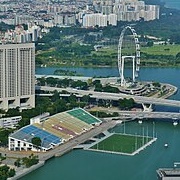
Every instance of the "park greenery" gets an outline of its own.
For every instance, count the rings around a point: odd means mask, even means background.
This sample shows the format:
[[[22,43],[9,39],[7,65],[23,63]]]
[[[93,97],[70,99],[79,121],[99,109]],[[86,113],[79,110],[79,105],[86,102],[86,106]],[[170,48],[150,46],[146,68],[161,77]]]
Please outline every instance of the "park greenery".
[[[0,166],[0,180],[7,180],[9,178],[14,176],[15,174],[15,170],[6,165],[2,165],[4,166]]]
[[[32,154],[28,157],[18,158],[14,163],[15,166],[18,167],[22,166],[23,165],[27,168],[28,168],[38,163],[39,161],[38,156],[36,156]]]
[[[13,132],[13,130],[12,129],[8,129],[7,127],[7,129],[1,128],[0,131],[0,146],[2,147],[6,147],[6,146],[8,143],[8,138],[9,134]],[[1,155],[0,157],[1,159]]]
[[[118,104],[120,109],[123,110],[128,110],[132,109],[135,105],[135,103],[134,99],[130,98],[130,99],[123,98],[125,99],[119,99],[119,100]]]
[[[22,158],[22,162],[25,166],[27,168],[31,167],[33,165],[37,164],[39,161],[38,156],[36,156],[32,154],[33,155],[31,155],[28,157],[26,157]]]

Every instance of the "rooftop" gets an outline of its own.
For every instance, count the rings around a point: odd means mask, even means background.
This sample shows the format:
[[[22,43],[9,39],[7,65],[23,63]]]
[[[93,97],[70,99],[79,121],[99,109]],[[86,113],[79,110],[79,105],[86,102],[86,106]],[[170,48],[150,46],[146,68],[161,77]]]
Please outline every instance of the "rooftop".
[[[34,137],[38,137],[40,138],[42,143],[41,146],[45,148],[50,148],[52,144],[53,145],[59,145],[61,142],[61,138],[58,137],[46,131],[32,125],[28,125],[28,126],[22,128],[14,133],[10,135],[10,137],[31,143],[31,141]]]

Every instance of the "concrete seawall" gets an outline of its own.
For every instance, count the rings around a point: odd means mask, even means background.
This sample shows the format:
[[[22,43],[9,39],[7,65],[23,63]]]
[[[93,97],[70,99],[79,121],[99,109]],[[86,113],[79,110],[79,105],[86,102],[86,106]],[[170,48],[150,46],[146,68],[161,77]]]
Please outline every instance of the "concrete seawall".
[[[22,177],[39,168],[43,166],[44,166],[45,161],[40,161],[38,164],[34,165],[29,168],[23,168],[22,170],[18,171],[17,171],[15,176],[7,179],[8,180],[17,180]]]

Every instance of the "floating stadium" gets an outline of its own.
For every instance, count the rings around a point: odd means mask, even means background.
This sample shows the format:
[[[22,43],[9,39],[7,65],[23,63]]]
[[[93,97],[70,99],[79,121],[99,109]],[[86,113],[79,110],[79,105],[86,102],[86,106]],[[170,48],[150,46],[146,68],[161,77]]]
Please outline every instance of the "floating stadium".
[[[100,125],[103,122],[81,108],[77,108],[75,109],[56,114],[47,118],[46,120],[41,121],[36,119],[33,123],[18,130],[9,136],[9,150],[14,151],[20,151],[24,150],[26,151],[30,150],[35,151],[47,151],[56,147],[92,129],[96,126]],[[38,147],[32,143],[32,139],[35,137],[39,137],[41,140],[41,146]]]

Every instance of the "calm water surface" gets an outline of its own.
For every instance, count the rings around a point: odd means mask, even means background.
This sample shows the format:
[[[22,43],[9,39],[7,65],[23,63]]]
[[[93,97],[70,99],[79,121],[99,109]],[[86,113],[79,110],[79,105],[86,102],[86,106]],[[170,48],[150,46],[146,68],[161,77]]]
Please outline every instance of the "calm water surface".
[[[174,8],[179,9],[180,9],[180,1],[178,0],[161,0],[161,1],[166,3],[166,7]]]
[[[154,120],[143,122],[142,126],[136,122],[133,122],[126,124],[125,129],[126,133],[138,134],[142,134],[142,129],[144,128],[146,134],[153,135],[153,126],[157,137],[157,141],[143,151],[133,157],[127,156],[101,153],[79,150],[73,151],[61,157],[49,160],[44,166],[21,179],[22,180],[50,180],[48,179],[57,180],[156,180],[156,169],[164,167],[173,167],[173,162],[180,162],[180,125],[173,127],[172,122],[166,121],[163,122],[155,119]],[[170,83],[180,87],[180,69],[176,68],[142,68],[140,71],[140,80],[148,80]],[[91,68],[86,69],[84,68],[72,68],[79,73],[83,73],[86,76],[99,76],[112,75],[117,76],[118,72],[116,68],[99,68],[95,69]],[[35,74],[42,74],[44,73],[49,74],[54,70],[51,68],[38,68]],[[163,107],[157,106],[156,110],[165,110],[169,109],[175,111],[180,111],[176,108]],[[116,132],[123,132],[124,128],[121,125],[112,130]],[[180,99],[179,91],[177,94],[171,97],[173,99]],[[169,148],[164,148],[165,143],[169,144]],[[130,69],[126,69],[127,74],[130,73]]]

